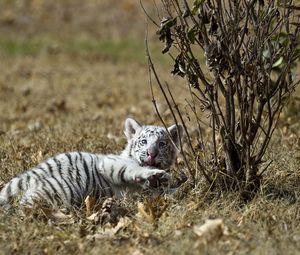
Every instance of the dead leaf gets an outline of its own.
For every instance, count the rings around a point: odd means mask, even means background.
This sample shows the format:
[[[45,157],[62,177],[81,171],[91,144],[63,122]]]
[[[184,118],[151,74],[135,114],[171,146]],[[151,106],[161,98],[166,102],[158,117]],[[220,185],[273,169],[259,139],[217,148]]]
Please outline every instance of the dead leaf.
[[[30,131],[33,132],[39,131],[39,130],[43,128],[43,123],[40,121],[36,121],[34,122],[27,125],[29,126],[27,126]]]
[[[87,217],[87,220],[92,221],[96,223],[100,222],[99,221],[100,216],[100,212],[96,212]]]
[[[56,211],[55,210],[52,214],[52,218],[59,220],[64,220],[73,218],[72,217],[72,215],[68,214],[65,213],[60,210]]]
[[[51,223],[55,222],[57,224],[74,224],[75,220],[74,215],[71,214],[64,211],[66,210],[62,209],[55,209],[39,202],[37,201],[34,205],[33,207],[26,207],[22,208],[21,213],[22,213],[27,217],[32,217],[35,219],[37,219],[49,222],[49,219]]]
[[[99,229],[99,230],[96,234],[87,236],[88,239],[101,239],[105,238],[112,237],[118,233],[121,230],[129,226],[132,222],[128,217],[124,217],[120,219],[118,223],[115,227],[112,227],[111,224],[107,223],[104,227]]]
[[[193,228],[194,233],[200,238],[202,243],[207,244],[213,241],[218,241],[222,236],[227,234],[227,229],[224,225],[222,219],[207,219],[203,225],[195,225]]]
[[[111,140],[114,140],[117,144],[121,139],[121,138],[115,135],[110,132],[107,134],[107,138]]]
[[[90,216],[91,215],[96,203],[96,198],[88,195],[85,200],[84,203],[85,201],[86,209],[86,217]]]
[[[31,160],[37,164],[43,160],[44,156],[43,157],[43,153],[40,149],[35,155],[34,153],[31,157]]]
[[[140,251],[140,250],[136,250],[132,252],[132,255],[142,255],[145,254]]]
[[[92,209],[94,210],[89,209],[89,215],[87,212],[87,220],[93,221],[94,224],[99,224],[99,222],[102,226],[108,223],[112,225],[112,226],[116,226],[119,221],[119,219],[127,215],[128,215],[129,211],[124,207],[120,205],[119,201],[112,198],[107,198],[103,203],[101,207],[101,204],[95,204],[96,201],[90,201],[90,197],[89,199],[86,199],[88,203],[93,202],[94,204]],[[87,207],[88,208],[88,206],[86,203]],[[87,210],[88,213],[88,209]]]
[[[159,219],[166,210],[168,205],[164,199],[160,196],[158,196],[158,197],[145,200],[145,202],[143,203],[139,202],[137,206],[138,207],[138,211],[141,216],[147,220],[145,221],[147,221],[152,224],[158,219]]]
[[[152,207],[148,207],[148,206],[146,207],[143,203],[139,202],[137,208],[138,206],[138,211],[141,215],[141,216],[145,218],[148,222],[153,224],[155,221],[155,217]]]

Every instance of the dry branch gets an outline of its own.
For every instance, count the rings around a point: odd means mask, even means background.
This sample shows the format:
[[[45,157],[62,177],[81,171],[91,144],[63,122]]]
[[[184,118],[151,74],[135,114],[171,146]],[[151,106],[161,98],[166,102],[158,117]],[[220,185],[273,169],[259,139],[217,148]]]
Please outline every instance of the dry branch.
[[[158,34],[160,39],[164,44],[163,54],[172,50],[172,55],[175,51],[177,56],[172,57],[174,64],[172,74],[186,78],[191,97],[188,101],[191,111],[196,117],[199,134],[201,134],[199,122],[198,110],[205,109],[209,114],[212,132],[211,143],[206,146],[205,150],[211,150],[212,160],[206,158],[204,163],[199,163],[202,173],[208,182],[214,179],[213,175],[222,172],[222,176],[228,176],[226,186],[236,186],[249,193],[256,190],[259,185],[258,169],[263,159],[281,112],[287,100],[300,82],[299,77],[293,71],[300,54],[299,44],[300,24],[300,17],[296,12],[299,8],[293,0],[278,1],[270,0],[266,1],[248,0],[227,1],[213,0],[195,0],[191,2],[184,0],[162,0],[162,13],[168,16],[161,18]],[[158,76],[146,45],[149,67],[153,74],[160,90],[164,97],[176,123],[177,115],[187,131],[182,115],[168,86],[167,93]],[[191,139],[188,134],[188,143],[196,161],[200,161],[196,149],[192,147]],[[199,52],[205,56],[206,67],[199,58]],[[193,173],[189,166],[189,174]],[[203,142],[202,137],[197,138]],[[155,100],[152,92],[154,105]]]

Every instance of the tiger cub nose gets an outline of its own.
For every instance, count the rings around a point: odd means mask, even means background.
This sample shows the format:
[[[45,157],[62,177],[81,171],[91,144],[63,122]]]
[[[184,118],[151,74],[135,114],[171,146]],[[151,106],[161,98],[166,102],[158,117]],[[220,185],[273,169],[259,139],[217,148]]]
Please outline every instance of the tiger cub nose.
[[[147,156],[151,158],[155,158],[157,156],[158,152],[154,150],[147,150]]]

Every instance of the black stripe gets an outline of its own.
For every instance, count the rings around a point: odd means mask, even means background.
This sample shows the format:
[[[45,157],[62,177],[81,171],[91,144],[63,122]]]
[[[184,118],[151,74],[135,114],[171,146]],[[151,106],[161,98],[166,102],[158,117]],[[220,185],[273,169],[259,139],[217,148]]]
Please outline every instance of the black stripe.
[[[50,201],[54,204],[54,199],[53,197],[47,188],[45,182],[45,181],[49,182],[45,179],[46,180],[39,179],[39,181],[42,185],[41,188],[38,188],[40,189],[44,192],[41,194],[40,192],[40,198],[42,199],[44,198],[44,194],[48,197]],[[39,195],[38,189],[34,192]]]
[[[40,179],[34,178],[33,177],[36,187],[38,187],[39,182],[40,184]]]
[[[70,192],[70,202],[74,201],[75,199],[74,191],[73,190],[69,183],[64,177],[62,170],[61,162],[55,157],[53,159],[56,165],[57,165],[57,169],[61,179],[68,188]],[[67,199],[69,198],[66,194],[65,190],[64,193]],[[62,189],[64,189],[63,186]]]
[[[79,160],[82,165],[83,165],[83,161],[85,157],[84,156],[81,152],[78,152],[78,153],[80,160]]]
[[[54,197],[52,195],[52,198],[56,200],[58,203],[61,202],[62,202],[61,193],[58,193],[60,192],[56,189],[55,188],[51,182],[49,180],[45,179],[44,181],[48,183],[50,188],[52,189]],[[65,194],[65,190],[59,185],[61,187],[63,193]],[[56,180],[58,184],[60,183],[54,178],[52,178]]]
[[[23,182],[23,178],[19,178],[18,185],[17,185],[19,190],[23,191],[23,184],[22,186]]]
[[[94,171],[93,172],[94,166],[95,164],[94,159],[90,153],[91,163],[90,162],[91,166],[91,170],[90,168],[92,183],[91,190],[97,189],[96,188],[97,184],[96,183],[96,179]]]
[[[76,171],[75,180],[74,180],[77,185],[79,186],[80,190],[82,189],[81,184],[82,183],[81,180],[82,177],[81,176],[80,169],[78,167],[78,155],[75,154],[75,166],[73,166],[74,170]],[[81,153],[78,154],[81,155]]]
[[[127,168],[127,166],[123,166],[119,171],[118,176],[120,178],[121,182],[125,183],[126,181],[124,175]]]
[[[99,177],[97,173],[96,162],[96,158],[92,157],[92,155],[90,155],[92,161],[91,162],[91,171],[93,179],[92,185],[92,195],[98,200],[101,196],[101,185],[98,183],[100,182]]]
[[[73,165],[72,158],[70,153],[65,153],[65,155],[68,159],[69,160],[69,164],[72,166]]]
[[[42,189],[45,195],[46,193],[47,196],[54,205],[55,203],[54,198],[53,198],[47,189],[44,188],[46,187],[42,187]]]
[[[70,200],[71,204],[72,202],[73,201],[75,200],[75,196],[72,188],[69,183],[65,180],[64,181],[65,185],[67,186],[70,192],[70,197],[71,195]]]
[[[111,197],[113,196],[113,192],[109,182],[108,182],[103,176],[102,181],[106,184],[102,186],[102,190],[104,190],[104,191],[106,195],[106,196]]]
[[[63,181],[63,179],[59,180],[55,177],[53,175],[53,178],[57,183],[62,191],[66,199],[68,200],[68,198],[69,198],[67,193],[66,192],[65,188],[64,187],[60,181]]]
[[[110,171],[110,177],[113,182],[113,178],[114,170],[115,170],[113,166],[112,165],[110,169],[111,173]]]
[[[66,180],[64,179],[64,175],[63,175],[61,163],[57,158],[53,158],[54,163],[55,162],[57,169],[58,175],[59,173],[59,178],[64,182],[66,183]],[[58,182],[58,180],[53,174],[53,179],[54,177],[57,182]]]
[[[61,178],[62,178],[63,175],[62,170],[61,162],[55,157],[54,156],[53,160],[55,163],[57,167],[58,172]]]
[[[53,177],[54,176],[53,171],[53,169],[49,162],[45,162],[45,163],[47,166],[51,177]]]
[[[44,179],[44,184],[45,182],[49,184],[49,186],[52,190],[54,194],[58,193],[58,192],[53,185],[48,179]]]
[[[109,183],[102,175],[98,170],[97,167],[99,164],[99,162],[98,161],[96,166],[95,164],[95,170],[94,170],[98,178],[100,185],[100,189],[104,191],[104,196],[111,197],[113,196],[113,193],[111,187]],[[102,160],[103,164],[104,167],[104,164],[103,159],[99,159]]]
[[[81,193],[79,189],[78,191],[78,187],[76,187],[74,183],[73,183],[71,179],[69,181],[67,180],[65,181],[68,186],[69,187],[72,194],[73,198],[71,198],[71,203],[73,199],[74,203],[75,202],[75,200],[76,202]],[[73,189],[71,187],[72,185]]]
[[[9,200],[11,196],[11,187],[13,180],[11,181],[7,184],[6,192],[6,196],[8,197]]]
[[[49,174],[49,172],[48,170],[50,169],[46,168],[46,169],[42,166],[47,162],[44,162],[40,164],[37,166],[33,168],[43,170],[41,171],[47,175]]]
[[[79,156],[79,161],[80,163],[83,167],[84,169],[83,163],[84,159],[84,155],[80,152],[77,152],[77,153]],[[80,171],[78,173],[77,178],[76,176],[77,181],[78,181],[83,184],[84,184],[82,181],[82,170],[80,167]],[[77,161],[76,159],[76,165],[78,168],[78,159],[76,156]],[[86,191],[86,185],[85,187],[85,193]]]
[[[91,155],[92,162],[91,163],[91,169],[94,181],[93,192],[94,197],[98,200],[102,197],[102,195],[101,188],[102,190],[101,175],[100,177],[98,171],[97,166],[98,162],[97,157],[93,157],[93,159]]]
[[[26,178],[25,185],[23,187],[24,191],[26,188],[27,190],[30,185],[31,178],[30,174],[26,173]]]
[[[66,156],[69,162],[68,172],[70,177],[73,177],[72,173],[73,171],[72,172],[73,166],[72,158],[70,153],[65,153],[64,155]]]
[[[76,179],[73,179],[77,176],[73,176],[72,174],[69,174],[69,183],[68,180],[65,181],[72,185],[74,189],[73,191],[76,192],[77,197],[75,198],[74,196],[74,199],[78,200],[77,199],[80,194],[81,194],[81,190],[80,183],[76,183]],[[71,166],[68,167],[69,172],[73,171],[72,170]]]
[[[81,163],[84,157],[82,153],[81,152],[77,152],[78,156],[79,154],[80,159]]]
[[[87,191],[90,184],[90,180],[89,169],[86,162],[84,158],[83,159],[83,165],[86,176],[86,191]]]
[[[36,190],[34,194],[35,196],[28,197],[30,198],[28,199],[27,196],[25,201],[27,205],[28,203],[29,205],[29,201],[28,200],[30,199],[31,201],[30,205],[34,205],[32,204],[38,199],[43,200],[41,199],[45,200],[46,199],[44,194],[43,194],[42,190]],[[51,200],[50,196],[49,199],[50,200]]]
[[[74,178],[72,172],[73,174],[72,165],[72,159],[70,154],[69,153],[65,153],[67,154],[64,154],[67,158],[69,162],[69,165],[67,166],[68,178],[73,187],[75,188],[74,183],[73,185]],[[68,182],[68,180],[65,181]],[[73,178],[73,182],[72,180]]]
[[[40,170],[43,172],[37,174],[41,175],[39,176],[45,178],[51,177],[51,175],[47,170],[49,169],[45,169],[40,165],[36,167],[32,170],[37,169],[35,170]]]
[[[99,200],[102,196],[101,197],[101,192],[98,186],[96,186],[93,191],[92,195],[97,199],[95,200]]]
[[[100,173],[99,174],[97,167],[96,169],[96,164],[94,167],[94,171],[98,179],[98,181],[97,185],[100,185],[101,188],[103,186],[102,181],[102,177]]]
[[[41,181],[41,177],[38,173],[33,170],[35,169],[31,170],[31,173],[35,175],[37,178],[37,179]]]
[[[128,152],[129,157],[132,157],[132,154],[133,144],[131,141],[129,148],[129,154]]]

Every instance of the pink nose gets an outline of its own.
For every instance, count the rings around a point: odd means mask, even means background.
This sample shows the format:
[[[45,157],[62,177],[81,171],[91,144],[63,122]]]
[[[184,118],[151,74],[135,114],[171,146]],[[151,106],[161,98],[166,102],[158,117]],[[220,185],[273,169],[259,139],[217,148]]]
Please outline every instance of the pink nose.
[[[149,151],[147,151],[147,154],[148,158],[154,159],[157,155],[157,153]]]

